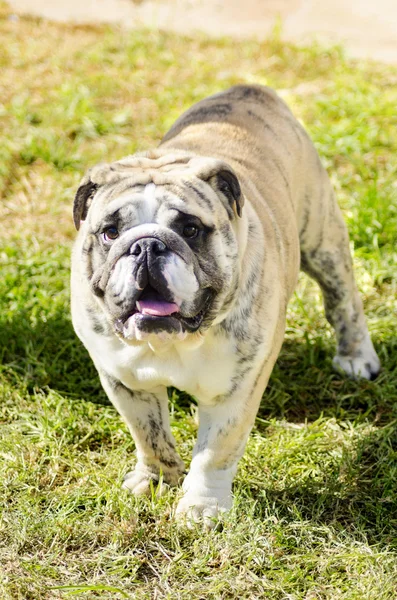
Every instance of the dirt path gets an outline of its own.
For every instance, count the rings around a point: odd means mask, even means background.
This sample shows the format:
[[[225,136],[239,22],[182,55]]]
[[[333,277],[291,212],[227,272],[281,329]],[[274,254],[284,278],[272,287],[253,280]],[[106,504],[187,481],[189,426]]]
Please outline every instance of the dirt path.
[[[200,30],[212,35],[230,35],[238,37],[252,36],[262,38],[267,36],[279,19],[282,23],[282,34],[284,38],[300,42],[315,39],[344,43],[349,53],[354,56],[371,58],[397,64],[397,0],[117,0],[8,0],[10,6],[18,13],[28,13],[60,21],[118,23],[131,28],[141,25],[187,33]]]

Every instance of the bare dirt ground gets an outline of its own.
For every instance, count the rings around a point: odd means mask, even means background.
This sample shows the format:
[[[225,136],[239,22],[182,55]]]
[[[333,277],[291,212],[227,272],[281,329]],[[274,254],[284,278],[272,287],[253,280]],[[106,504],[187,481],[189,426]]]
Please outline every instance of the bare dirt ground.
[[[269,35],[276,23],[282,23],[282,38],[304,43],[314,38],[322,41],[343,43],[351,56],[370,58],[397,64],[397,0],[7,0],[17,14],[32,14],[59,21],[70,21],[80,23],[92,23],[96,22],[115,23],[131,28],[144,25],[151,27],[189,33],[199,30],[215,36],[231,35],[237,37],[252,37],[263,38]]]

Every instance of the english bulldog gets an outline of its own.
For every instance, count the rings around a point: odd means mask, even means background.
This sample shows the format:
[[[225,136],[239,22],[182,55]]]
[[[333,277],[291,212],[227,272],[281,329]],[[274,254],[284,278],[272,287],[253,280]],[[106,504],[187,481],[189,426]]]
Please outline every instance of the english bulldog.
[[[296,285],[300,267],[318,282],[323,291],[326,317],[335,329],[337,345],[334,367],[352,377],[374,378],[381,367],[369,335],[360,298],[354,279],[347,231],[326,172],[309,137],[283,101],[270,88],[253,85],[239,85],[196,103],[176,121],[156,149],[92,167],[82,180],[74,201],[74,223],[79,232],[73,249],[72,268],[72,315],[74,327],[96,366],[105,392],[128,426],[135,442],[137,458],[134,469],[126,475],[123,486],[135,494],[150,494],[151,482],[180,483],[186,469],[176,450],[169,423],[167,387],[173,386],[190,394],[197,400],[199,421],[198,437],[175,516],[212,525],[218,514],[232,506],[232,483],[268,380],[282,345],[288,301]]]

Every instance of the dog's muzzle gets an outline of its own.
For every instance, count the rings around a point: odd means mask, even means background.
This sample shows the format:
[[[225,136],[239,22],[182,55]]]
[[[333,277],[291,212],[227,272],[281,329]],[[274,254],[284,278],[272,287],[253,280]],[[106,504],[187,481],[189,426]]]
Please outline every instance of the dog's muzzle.
[[[160,316],[168,316],[179,311],[180,303],[177,299],[171,297],[167,284],[162,273],[162,269],[167,260],[167,256],[170,252],[164,242],[156,238],[148,237],[150,238],[142,238],[134,242],[129,250],[133,261],[132,272],[135,282],[135,287],[143,293],[140,296],[136,301],[136,307],[139,313],[145,315]]]
[[[182,337],[197,330],[202,323],[214,296],[213,290],[206,288],[200,288],[199,282],[194,273],[195,258],[189,246],[173,232],[166,229],[150,226],[136,228],[133,236],[126,233],[110,250],[107,263],[108,267],[97,280],[107,309],[111,313],[116,331],[125,338],[142,340],[151,334]]]

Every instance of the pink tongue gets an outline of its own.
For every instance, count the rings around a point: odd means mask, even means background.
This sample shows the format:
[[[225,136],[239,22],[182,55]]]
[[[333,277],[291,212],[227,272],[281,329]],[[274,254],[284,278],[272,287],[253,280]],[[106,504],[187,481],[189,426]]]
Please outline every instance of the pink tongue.
[[[175,303],[168,302],[164,301],[152,300],[141,300],[136,302],[137,309],[140,313],[145,315],[160,316],[167,316],[179,311],[179,306]]]

